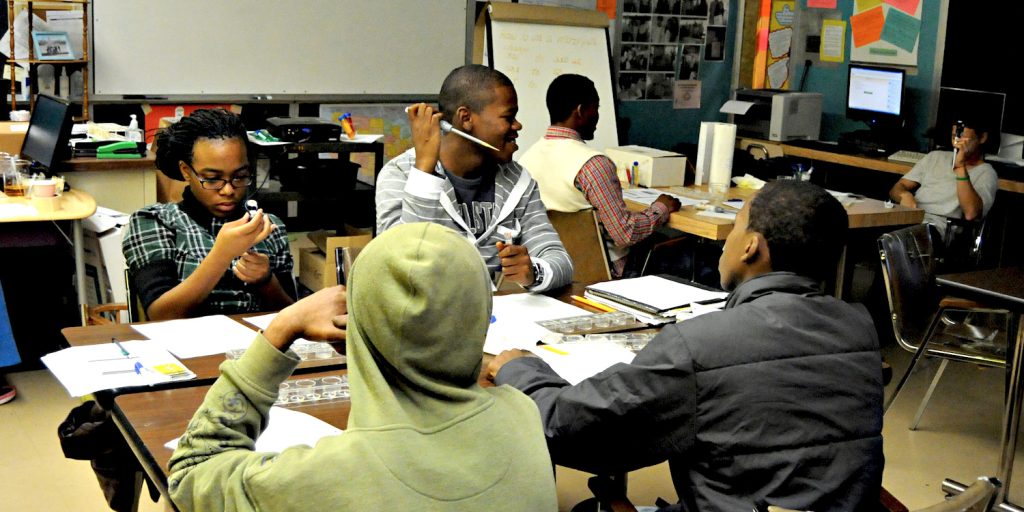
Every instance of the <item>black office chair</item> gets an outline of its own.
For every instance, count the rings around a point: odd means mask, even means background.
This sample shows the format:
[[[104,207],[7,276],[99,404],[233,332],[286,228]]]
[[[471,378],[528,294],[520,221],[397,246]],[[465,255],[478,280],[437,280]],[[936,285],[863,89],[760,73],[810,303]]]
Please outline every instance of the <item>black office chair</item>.
[[[981,262],[986,222],[984,218],[980,220],[968,220],[950,217],[946,219],[947,223],[943,237],[945,248],[939,264],[940,273],[952,273],[970,271],[978,268]]]
[[[885,406],[886,410],[896,400],[922,356],[940,357],[942,361],[920,405],[910,429],[916,428],[949,360],[968,362],[989,367],[1006,367],[1006,332],[1016,332],[1008,328],[1011,317],[1006,310],[986,308],[979,303],[941,295],[935,281],[936,269],[941,249],[936,228],[928,224],[919,224],[882,235],[878,241],[882,271],[896,339],[900,346],[914,354],[909,366]]]

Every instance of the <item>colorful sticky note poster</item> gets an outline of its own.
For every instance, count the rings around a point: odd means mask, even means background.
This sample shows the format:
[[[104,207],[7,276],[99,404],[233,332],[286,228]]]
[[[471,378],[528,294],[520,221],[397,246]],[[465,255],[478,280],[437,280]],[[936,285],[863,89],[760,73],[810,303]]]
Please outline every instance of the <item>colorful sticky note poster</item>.
[[[837,5],[837,0],[807,0],[807,7],[810,8],[835,9]]]
[[[769,65],[767,72],[769,87],[777,89],[783,89],[788,81],[789,77],[789,70],[788,66],[789,62],[789,58],[787,58],[775,62]]]
[[[795,16],[795,1],[775,1],[773,4],[773,14],[771,22],[772,26],[784,27],[792,26]]]
[[[882,5],[882,0],[856,0],[855,4],[855,8],[854,12],[862,12],[872,8],[877,7]]]
[[[886,17],[883,30],[881,36],[882,40],[892,43],[895,46],[908,52],[912,52],[915,46],[920,32],[921,22],[920,20],[897,9],[890,9]]]
[[[884,0],[887,4],[900,10],[908,14],[915,14],[917,10],[920,0]]]
[[[878,6],[850,17],[850,24],[854,47],[861,47],[875,42],[881,39],[882,34],[885,23],[885,18],[882,7]]]
[[[845,40],[846,22],[842,20],[827,19],[822,21],[821,40],[819,52],[820,60],[826,62],[843,62],[845,59]]]
[[[770,56],[776,59],[784,57],[790,52],[792,46],[793,28],[783,28],[785,29],[776,30],[769,33],[769,44]]]

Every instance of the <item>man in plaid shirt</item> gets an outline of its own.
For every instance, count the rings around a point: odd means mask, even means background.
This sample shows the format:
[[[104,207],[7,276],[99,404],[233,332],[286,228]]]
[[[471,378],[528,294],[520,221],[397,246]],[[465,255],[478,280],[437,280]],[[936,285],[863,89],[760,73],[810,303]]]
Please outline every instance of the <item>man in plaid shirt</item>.
[[[679,200],[663,194],[647,209],[641,212],[630,212],[625,204],[615,165],[606,155],[587,146],[584,141],[593,139],[598,120],[599,97],[592,81],[580,75],[564,74],[554,79],[547,92],[546,101],[552,125],[548,129],[543,139],[534,144],[519,160],[539,185],[543,203],[549,210],[573,212],[592,207],[596,210],[598,220],[604,228],[607,252],[614,277],[621,277],[625,269],[630,247],[647,238],[660,226],[666,223],[670,214],[680,208]]]

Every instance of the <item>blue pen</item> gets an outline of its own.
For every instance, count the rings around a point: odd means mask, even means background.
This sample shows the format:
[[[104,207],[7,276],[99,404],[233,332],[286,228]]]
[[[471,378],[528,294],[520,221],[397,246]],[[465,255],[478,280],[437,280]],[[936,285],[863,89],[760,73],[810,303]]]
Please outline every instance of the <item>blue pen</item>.
[[[143,367],[143,366],[141,362],[136,362],[134,366],[134,369],[135,373],[141,375],[141,371]]]

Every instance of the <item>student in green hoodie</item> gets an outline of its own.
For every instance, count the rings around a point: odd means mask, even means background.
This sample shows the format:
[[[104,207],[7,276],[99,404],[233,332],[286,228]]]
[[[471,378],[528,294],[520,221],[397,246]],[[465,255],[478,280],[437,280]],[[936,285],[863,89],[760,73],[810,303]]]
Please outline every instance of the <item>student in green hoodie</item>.
[[[174,502],[181,511],[328,510],[440,510],[549,511],[557,509],[553,472],[536,406],[528,397],[510,387],[481,388],[477,382],[481,368],[482,348],[491,310],[490,281],[477,250],[453,230],[429,222],[394,226],[363,249],[351,271],[347,318],[344,287],[327,288],[281,311],[240,360],[222,363],[222,375],[207,394],[170,461],[169,489]],[[315,447],[292,447],[279,454],[253,452],[254,440],[264,428],[280,383],[289,376],[299,360],[288,348],[297,337],[337,340],[346,337],[352,406],[345,434],[320,440]]]

